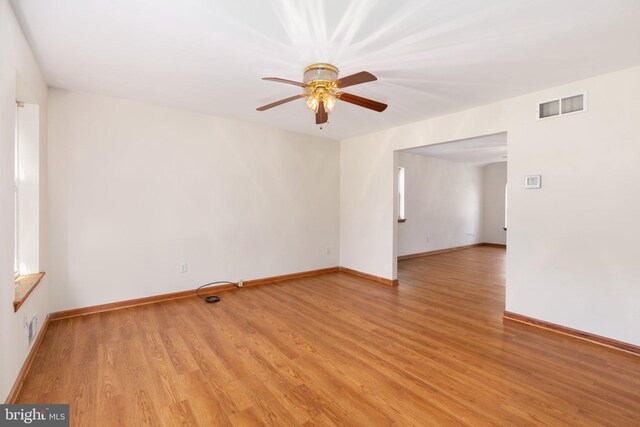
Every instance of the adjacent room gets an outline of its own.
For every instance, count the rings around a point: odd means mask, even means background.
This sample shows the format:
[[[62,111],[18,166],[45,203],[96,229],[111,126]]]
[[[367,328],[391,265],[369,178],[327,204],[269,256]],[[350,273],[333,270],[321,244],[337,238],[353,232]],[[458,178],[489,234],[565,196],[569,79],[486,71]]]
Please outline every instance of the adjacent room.
[[[640,425],[640,271],[637,222],[640,215],[640,4],[637,0],[430,0],[242,0],[143,1],[139,0],[0,0],[0,323],[0,425],[135,426],[243,426]]]
[[[463,140],[424,146],[398,151],[397,156],[398,219],[397,236],[398,247],[397,252],[400,260],[424,256],[483,245],[506,247],[506,230],[507,148],[507,135],[502,133]]]

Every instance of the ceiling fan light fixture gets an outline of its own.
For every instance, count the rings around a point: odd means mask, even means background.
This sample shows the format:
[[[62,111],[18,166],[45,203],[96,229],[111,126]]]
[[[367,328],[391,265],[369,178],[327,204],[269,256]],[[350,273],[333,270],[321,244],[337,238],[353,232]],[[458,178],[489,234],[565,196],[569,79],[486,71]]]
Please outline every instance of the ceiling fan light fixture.
[[[306,104],[308,108],[317,113],[320,104],[322,103],[326,112],[331,112],[336,105],[337,97],[335,94],[335,88],[328,88],[322,84],[314,85],[313,82],[310,91],[310,92],[307,96]]]
[[[305,68],[303,77],[303,81],[307,86],[307,90],[308,94],[306,103],[308,108],[317,113],[322,102],[324,109],[327,113],[332,111],[335,106],[337,98],[335,94],[337,90],[335,83],[338,77],[339,69],[331,64],[321,63],[316,63]]]
[[[334,108],[338,100],[353,104],[357,106],[380,112],[387,108],[386,104],[351,94],[343,92],[343,88],[378,80],[373,74],[363,71],[338,79],[339,69],[331,64],[321,63],[316,63],[305,68],[302,82],[274,77],[266,77],[262,79],[298,86],[304,88],[304,92],[257,108],[258,111],[264,111],[300,98],[306,98],[306,106],[316,114],[316,124],[321,125],[328,122],[328,115]]]
[[[322,63],[318,63],[307,66],[304,71],[303,82],[306,84],[317,81],[321,81],[330,82],[337,80],[339,71],[338,68],[330,64]]]
[[[320,102],[319,98],[316,94],[312,93],[307,98],[306,104],[308,108],[314,112],[315,113],[317,113],[319,106]]]
[[[324,105],[324,107],[326,112],[331,112],[335,106],[336,104],[336,99],[337,99],[335,95],[329,92],[327,96],[326,95],[323,101]]]

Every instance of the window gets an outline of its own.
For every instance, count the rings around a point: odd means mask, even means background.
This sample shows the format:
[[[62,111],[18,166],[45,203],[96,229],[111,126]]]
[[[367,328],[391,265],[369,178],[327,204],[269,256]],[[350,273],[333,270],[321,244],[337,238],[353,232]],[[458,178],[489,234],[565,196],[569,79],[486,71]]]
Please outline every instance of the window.
[[[508,206],[508,184],[509,183],[505,184],[505,194],[504,198],[505,202],[504,217],[504,229],[506,232],[507,228]]]
[[[14,154],[14,273],[15,277],[19,276],[19,250],[18,246],[19,212],[19,147],[18,143],[19,139],[19,110],[22,104],[17,102],[16,106],[15,123]]]
[[[14,160],[14,199],[15,203],[14,212],[15,216],[14,223],[15,227],[14,242],[14,265],[15,279],[13,307],[15,312],[21,307],[32,291],[41,281],[44,273],[39,271],[39,247],[40,241],[39,226],[40,194],[39,189],[40,168],[39,155],[40,151],[39,118],[39,105],[17,102],[15,117]]]
[[[39,121],[39,106],[35,104],[17,102],[15,125],[15,132],[14,177],[15,181],[14,194],[15,205],[14,210],[15,219],[14,252],[14,271],[16,275],[27,275],[39,272],[39,253],[40,237],[39,232],[40,190],[40,164],[39,160],[40,148]]]
[[[398,203],[398,221],[403,223],[406,219],[405,214],[405,171],[403,167],[399,167],[397,173],[397,181]]]

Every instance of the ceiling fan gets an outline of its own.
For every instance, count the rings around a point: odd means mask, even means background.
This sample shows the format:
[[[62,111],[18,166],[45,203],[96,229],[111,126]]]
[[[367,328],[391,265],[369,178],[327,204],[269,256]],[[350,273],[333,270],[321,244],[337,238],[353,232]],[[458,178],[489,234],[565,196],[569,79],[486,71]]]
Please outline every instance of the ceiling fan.
[[[333,65],[322,63],[316,63],[305,68],[303,76],[303,82],[299,82],[275,77],[266,77],[262,79],[299,86],[305,89],[303,93],[256,108],[260,112],[302,98],[306,98],[306,106],[316,114],[316,124],[323,124],[328,122],[328,113],[332,111],[338,99],[358,106],[381,112],[387,108],[387,104],[343,92],[343,88],[377,80],[375,76],[365,71],[354,74],[338,79],[339,69]]]

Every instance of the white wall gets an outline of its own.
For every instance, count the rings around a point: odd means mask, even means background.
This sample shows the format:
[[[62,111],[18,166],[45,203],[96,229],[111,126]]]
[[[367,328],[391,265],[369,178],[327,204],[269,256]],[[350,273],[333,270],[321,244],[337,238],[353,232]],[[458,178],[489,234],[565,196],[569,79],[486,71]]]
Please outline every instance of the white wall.
[[[507,162],[499,162],[486,165],[483,169],[483,242],[489,243],[506,245],[506,232],[504,231],[505,221],[505,190],[507,182]]]
[[[397,155],[398,166],[405,168],[405,202],[406,222],[398,224],[398,256],[468,245],[482,242],[483,168],[464,163],[454,162],[400,151]]]
[[[640,66],[465,111],[342,141],[341,146],[341,265],[385,278],[396,278],[394,230],[397,226],[394,199],[394,150],[450,141],[508,131],[509,147],[509,201],[506,310],[639,345],[640,341],[640,265],[637,261],[640,230],[636,225],[640,216],[640,109]],[[536,104],[541,101],[588,91],[589,112],[536,121]],[[521,184],[525,175],[542,174],[542,190],[525,190]]]
[[[210,281],[252,279],[337,266],[339,245],[339,142],[252,124],[99,96],[52,89],[49,94],[49,137],[50,239],[52,262],[50,277],[57,291],[52,296],[52,310],[56,311],[190,289]],[[188,263],[188,273],[179,274],[180,262]]]
[[[39,191],[40,195],[39,214],[40,228],[39,263],[42,270],[47,270],[47,258],[44,225],[46,221],[46,183],[44,179],[46,172],[46,114],[47,87],[8,1],[0,0],[0,212],[0,292],[0,402],[5,400],[29,351],[27,340],[27,331],[23,323],[23,315],[30,317],[37,313],[41,325],[49,311],[48,297],[49,291],[49,277],[45,277],[16,314],[13,310],[14,284],[14,143],[16,100],[39,104],[40,125],[39,140],[41,166]]]

